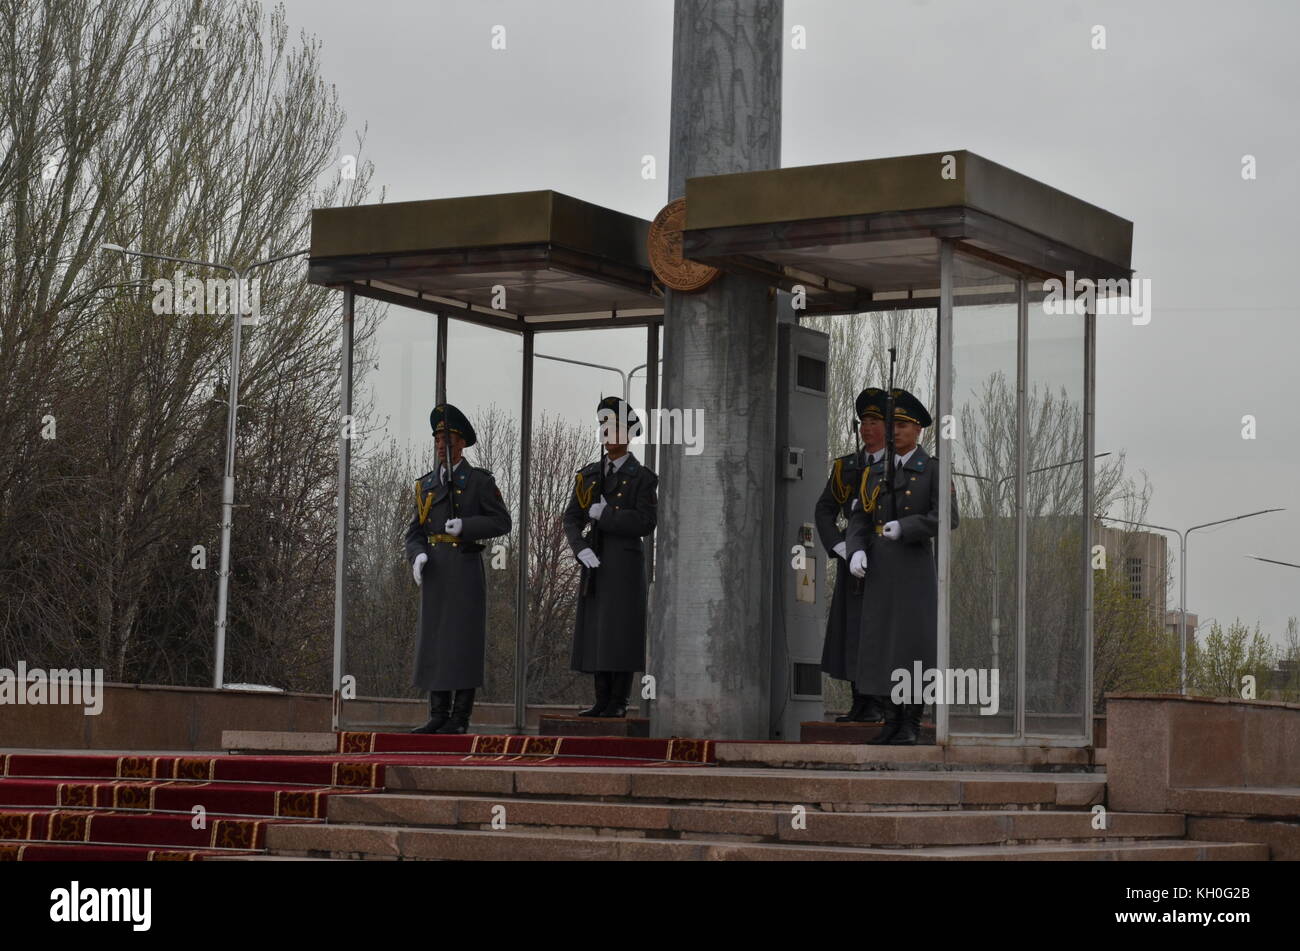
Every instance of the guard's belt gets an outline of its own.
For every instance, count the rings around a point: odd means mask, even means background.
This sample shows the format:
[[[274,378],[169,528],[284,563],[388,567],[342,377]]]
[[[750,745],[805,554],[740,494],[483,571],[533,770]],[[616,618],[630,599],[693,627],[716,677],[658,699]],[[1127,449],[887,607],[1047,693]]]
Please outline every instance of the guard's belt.
[[[433,534],[427,536],[429,544],[446,543],[453,544],[459,544],[460,540],[457,536],[446,534]]]

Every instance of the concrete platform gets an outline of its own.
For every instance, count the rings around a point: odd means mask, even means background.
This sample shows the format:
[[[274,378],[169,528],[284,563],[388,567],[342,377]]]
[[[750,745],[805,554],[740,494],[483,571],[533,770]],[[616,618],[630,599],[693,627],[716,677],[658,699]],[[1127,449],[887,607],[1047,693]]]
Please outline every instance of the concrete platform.
[[[984,770],[1065,773],[1099,771],[1104,762],[1104,751],[1081,748],[994,746],[875,746],[867,744],[825,743],[747,742],[717,742],[715,752],[718,765],[795,769],[882,770]],[[336,733],[299,733],[227,730],[222,733],[223,749],[239,753],[333,753],[337,747]],[[640,718],[614,719],[546,716],[541,721],[565,729],[602,731],[563,733],[557,735],[607,736],[638,735],[609,732],[625,722],[630,730],[649,721]]]
[[[823,721],[806,721],[800,724],[800,743],[866,744],[875,739],[885,728],[884,722],[866,723],[850,722],[842,723]],[[920,744],[934,744],[936,737],[934,723],[922,722],[920,733]]]

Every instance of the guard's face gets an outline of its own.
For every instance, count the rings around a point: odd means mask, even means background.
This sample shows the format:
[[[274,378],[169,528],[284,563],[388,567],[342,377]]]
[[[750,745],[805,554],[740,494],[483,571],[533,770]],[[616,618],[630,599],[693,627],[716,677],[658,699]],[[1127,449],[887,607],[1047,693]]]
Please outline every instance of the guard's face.
[[[627,420],[620,421],[618,414],[610,410],[603,410],[598,414],[599,438],[606,451],[617,456],[627,451],[628,445],[628,438],[637,425]],[[620,432],[620,423],[625,431]]]
[[[464,439],[457,434],[452,433],[450,437],[451,454],[454,461],[459,459],[463,452],[465,445]],[[435,450],[439,460],[443,460],[445,453],[446,435],[444,431],[439,431],[435,436]]]
[[[866,449],[872,452],[878,451],[885,446],[885,427],[884,420],[872,415],[864,415],[860,423],[860,435]]]
[[[918,442],[922,427],[914,423],[901,420],[895,420],[894,437],[896,453],[900,455],[905,454],[913,449]]]

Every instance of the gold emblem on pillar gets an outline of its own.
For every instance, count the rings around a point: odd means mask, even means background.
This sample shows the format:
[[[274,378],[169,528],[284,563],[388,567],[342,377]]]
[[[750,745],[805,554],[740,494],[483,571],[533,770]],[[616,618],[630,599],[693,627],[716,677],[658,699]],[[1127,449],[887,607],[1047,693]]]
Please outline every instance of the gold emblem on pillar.
[[[678,198],[668,204],[657,214],[650,227],[648,235],[648,251],[651,267],[658,280],[667,288],[681,292],[696,292],[708,287],[721,273],[718,268],[684,258],[682,253],[683,231],[685,220],[685,198]]]

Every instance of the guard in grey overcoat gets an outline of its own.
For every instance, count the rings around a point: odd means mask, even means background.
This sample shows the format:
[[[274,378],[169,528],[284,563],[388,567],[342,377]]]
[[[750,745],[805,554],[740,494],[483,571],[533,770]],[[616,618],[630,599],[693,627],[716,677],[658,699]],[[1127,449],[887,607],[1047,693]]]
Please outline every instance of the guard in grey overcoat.
[[[828,676],[851,682],[853,705],[846,715],[837,717],[837,722],[871,722],[880,720],[883,715],[874,696],[860,691],[856,683],[857,653],[862,605],[863,581],[850,576],[848,569],[845,531],[838,526],[840,517],[847,521],[857,503],[857,490],[865,460],[881,457],[884,451],[884,432],[885,390],[873,387],[862,390],[855,400],[856,427],[863,448],[834,460],[830,477],[815,507],[815,524],[829,563],[835,563],[837,576],[827,621],[821,668]]]
[[[911,674],[918,660],[924,671],[935,667],[937,646],[937,580],[933,539],[938,535],[939,467],[918,442],[921,429],[931,424],[931,417],[919,400],[905,390],[895,390],[896,458],[893,494],[886,485],[886,464],[883,458],[864,471],[859,484],[859,504],[849,519],[847,542],[851,571],[865,578],[856,677],[860,691],[876,695],[885,707],[886,729],[875,742],[910,744],[917,742],[923,704],[894,704],[889,696],[893,687],[892,672],[902,668]],[[955,494],[952,499],[952,528],[958,525]],[[900,438],[905,432],[908,445]]]
[[[647,578],[644,538],[655,530],[657,513],[657,475],[627,450],[627,442],[639,434],[641,427],[634,413],[618,397],[608,397],[598,405],[598,414],[615,425],[602,427],[602,460],[583,467],[576,475],[574,490],[562,519],[567,539],[581,568],[570,669],[594,675],[596,702],[579,716],[625,717],[633,674],[644,667],[646,627]]]
[[[483,685],[486,643],[486,585],[482,555],[485,540],[509,534],[512,518],[490,471],[471,466],[459,453],[476,442],[473,428],[461,412],[451,405],[434,409],[431,419],[439,449],[444,450],[444,415],[450,425],[451,479],[448,483],[444,455],[436,468],[415,481],[415,515],[406,534],[405,550],[420,589],[419,627],[414,686],[430,692],[430,722],[415,732],[466,732],[475,689]],[[454,690],[456,706],[448,712]]]

